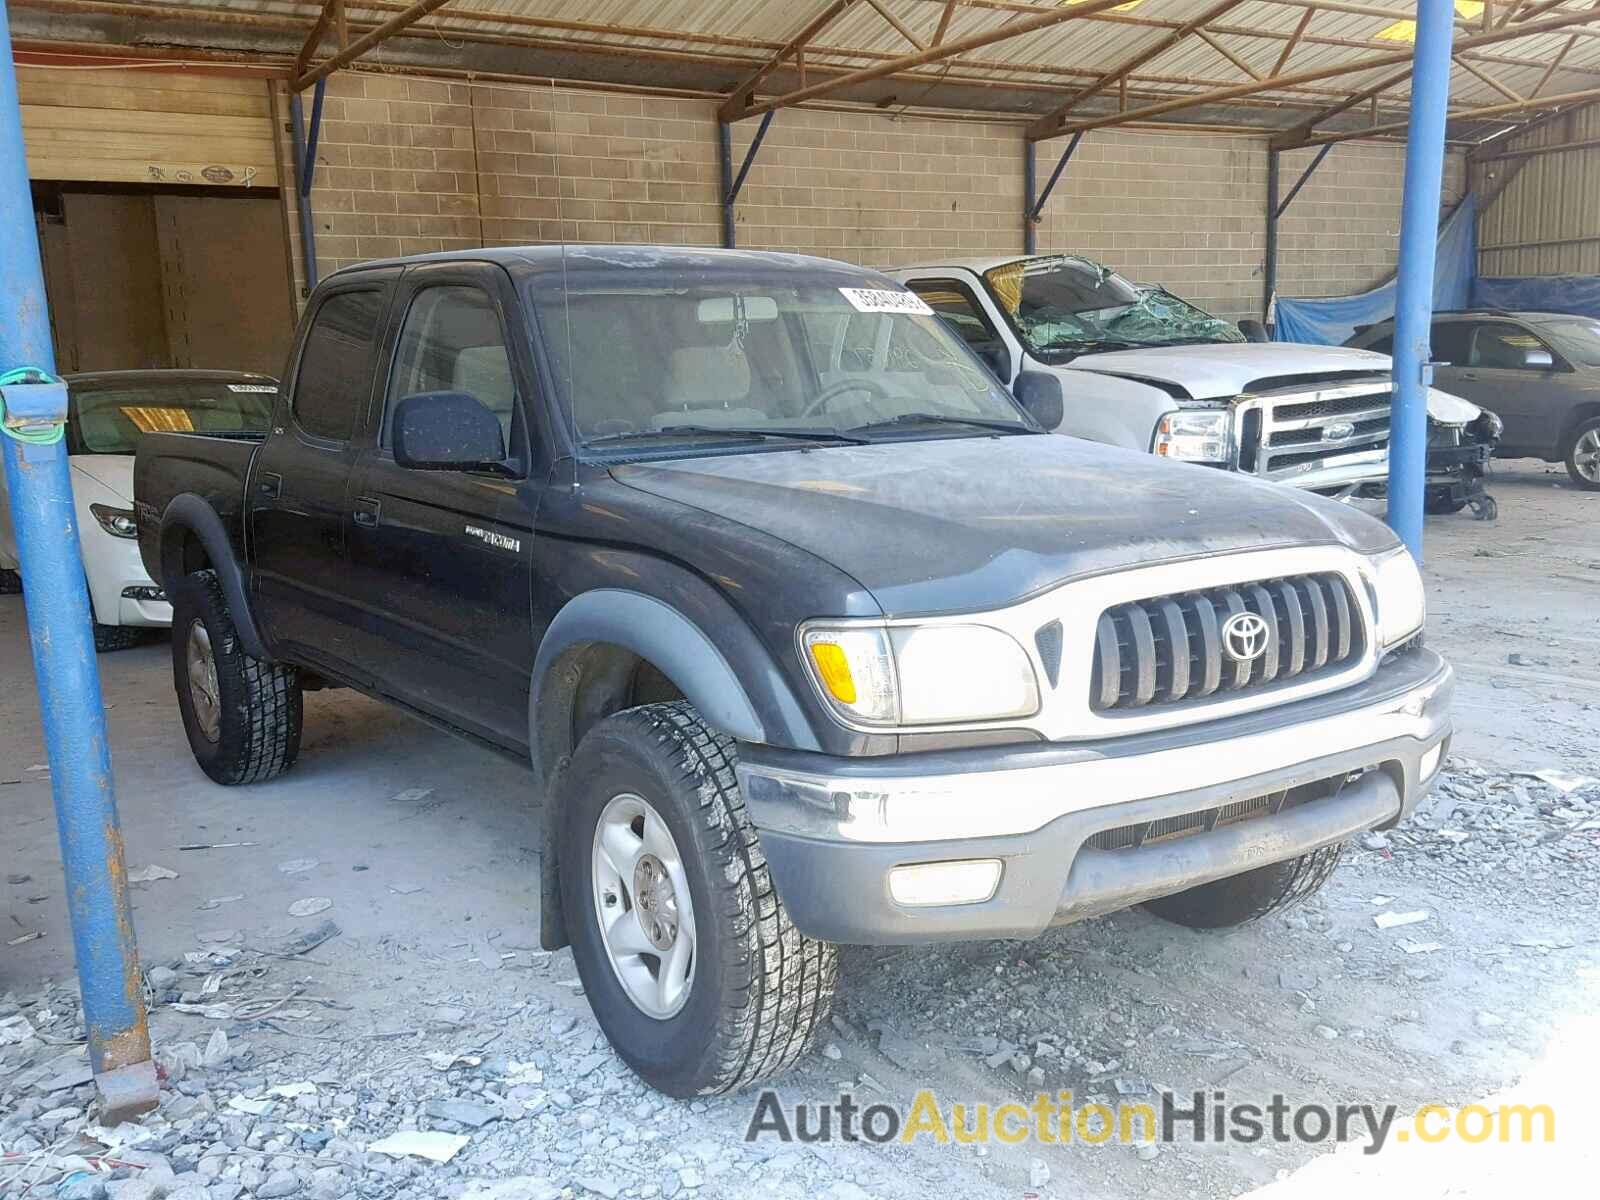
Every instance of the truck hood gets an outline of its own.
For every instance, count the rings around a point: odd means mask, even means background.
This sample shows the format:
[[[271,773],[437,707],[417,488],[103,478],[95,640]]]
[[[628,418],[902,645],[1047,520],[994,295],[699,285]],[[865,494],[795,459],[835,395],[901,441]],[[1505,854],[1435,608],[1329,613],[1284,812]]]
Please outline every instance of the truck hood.
[[[114,494],[125,502],[131,504],[134,491],[133,482],[134,456],[115,454],[80,454],[71,456],[69,462],[74,473],[88,478]]]
[[[1257,380],[1274,377],[1352,372],[1387,373],[1390,368],[1390,356],[1352,348],[1283,343],[1227,343],[1113,351],[1080,355],[1058,370],[1068,373],[1089,372],[1145,380],[1174,387],[1195,400],[1231,399]]]
[[[841,569],[868,590],[887,614],[969,611],[1006,605],[1075,577],[1172,560],[1306,544],[1341,544],[1369,554],[1396,544],[1393,532],[1363,513],[1320,497],[1209,468],[1160,461],[1152,456],[1062,436],[1008,436],[889,443],[798,451],[759,452],[614,467],[611,475],[624,485],[759,529]]]

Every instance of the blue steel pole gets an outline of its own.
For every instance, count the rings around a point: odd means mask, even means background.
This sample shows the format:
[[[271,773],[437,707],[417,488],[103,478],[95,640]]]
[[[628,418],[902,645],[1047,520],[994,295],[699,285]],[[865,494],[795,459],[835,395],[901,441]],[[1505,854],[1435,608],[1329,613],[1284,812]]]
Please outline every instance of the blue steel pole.
[[[1452,0],[1418,0],[1396,298],[1396,323],[1393,351],[1394,398],[1388,494],[1388,521],[1420,564],[1422,557],[1423,518],[1427,432],[1426,397],[1432,374],[1430,336],[1454,15]]]
[[[90,1059],[101,1097],[101,1119],[113,1123],[154,1107],[160,1098],[151,1051],[116,808],[103,708],[65,444],[37,445],[0,433],[19,558],[61,849]],[[5,0],[0,0],[0,375],[26,366],[53,372],[54,359],[25,158]]]

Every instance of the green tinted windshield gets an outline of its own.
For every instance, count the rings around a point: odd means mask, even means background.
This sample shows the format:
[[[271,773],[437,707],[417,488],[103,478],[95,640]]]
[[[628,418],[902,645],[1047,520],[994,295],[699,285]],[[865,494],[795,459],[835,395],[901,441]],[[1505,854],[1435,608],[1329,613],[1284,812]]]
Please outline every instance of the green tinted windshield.
[[[1031,353],[1045,357],[1107,349],[1215,342],[1244,342],[1244,336],[1235,325],[1212,316],[1160,288],[1136,285],[1100,264],[1070,255],[1022,260],[990,269],[984,275],[985,283]]]
[[[277,387],[270,380],[170,381],[144,380],[119,383],[69,384],[69,413],[67,431],[70,453],[134,454],[140,434],[152,432],[257,433],[267,430]]]
[[[1009,395],[915,295],[900,289],[792,283],[792,275],[751,278],[702,274],[681,284],[639,285],[621,277],[592,282],[575,276],[567,290],[536,291],[533,297],[558,383],[580,441],[633,450],[646,443],[658,447],[678,433],[687,441],[715,441],[717,429],[742,432],[742,447],[796,443],[792,431],[846,434],[858,429],[938,436],[986,436],[984,426],[956,424],[962,420],[1002,422],[1021,431],[1033,428]]]

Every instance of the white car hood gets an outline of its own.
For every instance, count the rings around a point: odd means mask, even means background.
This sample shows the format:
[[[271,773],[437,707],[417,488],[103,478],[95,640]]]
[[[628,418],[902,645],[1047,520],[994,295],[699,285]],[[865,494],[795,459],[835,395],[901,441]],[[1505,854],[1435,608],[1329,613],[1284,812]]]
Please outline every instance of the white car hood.
[[[1450,426],[1465,425],[1477,419],[1482,411],[1480,407],[1464,399],[1431,387],[1428,390],[1427,406],[1430,419],[1441,424]]]
[[[131,505],[133,496],[133,475],[135,458],[131,455],[81,454],[70,456],[70,465],[74,473],[86,477]]]
[[[1386,355],[1358,349],[1286,343],[1229,343],[1115,351],[1087,354],[1072,359],[1063,369],[1124,376],[1175,385],[1196,400],[1229,399],[1241,393],[1252,382],[1269,377],[1325,374],[1335,372],[1388,372],[1391,359]]]

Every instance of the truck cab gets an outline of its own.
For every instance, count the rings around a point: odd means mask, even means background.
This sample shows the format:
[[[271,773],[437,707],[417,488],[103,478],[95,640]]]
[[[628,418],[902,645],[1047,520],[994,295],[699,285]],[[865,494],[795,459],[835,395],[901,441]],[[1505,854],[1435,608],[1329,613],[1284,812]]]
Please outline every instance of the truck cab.
[[[1325,494],[1348,494],[1386,479],[1392,386],[1388,356],[1344,348],[1252,341],[1237,325],[1211,316],[1162,288],[1135,284],[1103,265],[1071,254],[938,262],[889,272],[927,302],[1008,385],[1027,372],[1046,372],[1060,379],[1065,404],[1057,432],[1246,474]]]

